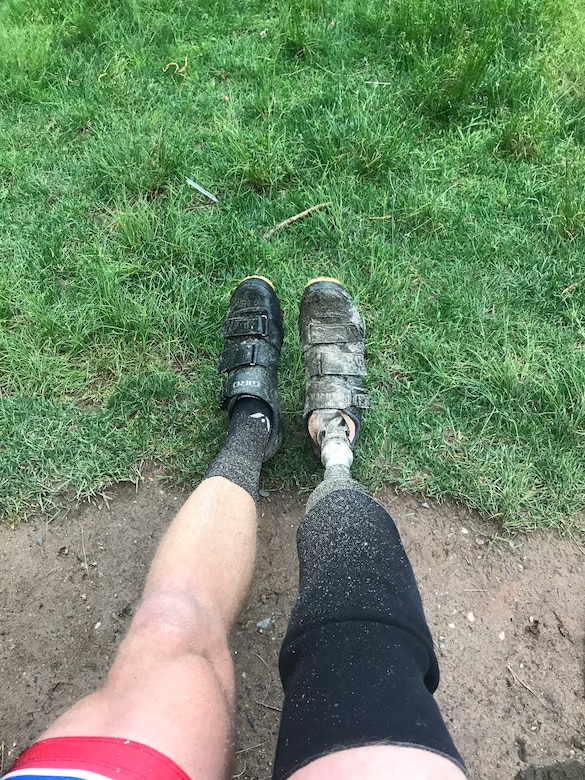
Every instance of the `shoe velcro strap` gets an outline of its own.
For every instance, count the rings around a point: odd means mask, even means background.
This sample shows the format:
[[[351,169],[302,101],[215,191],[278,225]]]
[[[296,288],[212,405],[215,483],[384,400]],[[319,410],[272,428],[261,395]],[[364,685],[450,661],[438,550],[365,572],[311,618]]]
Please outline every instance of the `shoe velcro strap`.
[[[326,380],[316,377],[310,378],[307,383],[305,414],[308,414],[317,409],[345,409],[351,407],[362,409],[369,408],[370,403],[368,394],[363,388],[351,385],[344,377],[328,376]]]
[[[268,332],[268,318],[266,314],[256,315],[234,317],[230,318],[225,321],[220,334],[225,338],[241,336],[267,336]]]
[[[325,344],[348,343],[356,343],[363,342],[364,336],[362,329],[352,323],[335,323],[311,322],[308,327],[307,340],[307,344]]]
[[[342,349],[336,345],[329,346],[307,351],[304,358],[305,366],[308,376],[321,376],[325,375],[342,376],[365,376],[366,370],[364,355],[360,352],[352,353]]]
[[[274,357],[275,348],[267,342],[263,341],[255,344],[240,344],[225,350],[219,355],[219,373],[225,373],[242,366],[269,366],[274,364],[276,358]]]

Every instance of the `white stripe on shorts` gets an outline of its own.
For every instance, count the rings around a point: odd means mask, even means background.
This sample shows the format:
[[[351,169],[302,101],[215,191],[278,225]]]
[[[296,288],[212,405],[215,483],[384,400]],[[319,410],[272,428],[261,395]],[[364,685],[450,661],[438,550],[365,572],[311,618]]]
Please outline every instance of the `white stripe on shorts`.
[[[94,772],[73,768],[62,769],[52,768],[43,769],[45,768],[34,767],[30,768],[17,769],[5,775],[1,780],[9,780],[12,778],[42,777],[63,778],[74,778],[77,780],[111,780],[105,776]]]

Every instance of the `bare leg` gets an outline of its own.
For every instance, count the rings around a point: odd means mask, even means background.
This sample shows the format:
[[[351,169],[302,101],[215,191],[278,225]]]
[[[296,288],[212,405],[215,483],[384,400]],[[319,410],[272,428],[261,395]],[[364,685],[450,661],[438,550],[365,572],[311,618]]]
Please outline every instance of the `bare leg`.
[[[322,757],[292,775],[290,780],[355,780],[355,778],[368,778],[368,780],[386,780],[390,777],[396,780],[464,780],[465,776],[461,769],[444,757],[421,749],[388,745],[375,745],[345,750]]]
[[[241,282],[232,295],[222,331],[225,345],[219,363],[227,378],[220,395],[220,407],[228,411],[230,422],[225,441],[199,486],[178,513],[159,546],[146,581],[143,598],[102,689],[74,705],[43,734],[44,743],[35,744],[18,759],[15,766],[84,770],[83,766],[129,778],[143,771],[146,776],[177,777],[185,773],[195,780],[220,780],[226,776],[232,753],[232,734],[235,693],[233,666],[227,642],[229,631],[248,589],[254,565],[256,542],[256,506],[262,462],[276,453],[282,441],[282,422],[277,387],[277,367],[283,335],[282,312],[271,281],[255,276]]]
[[[69,736],[113,736],[142,742],[169,756],[193,778],[223,778],[231,757],[234,684],[233,666],[227,644],[227,635],[247,590],[253,569],[256,540],[256,511],[254,501],[246,491],[223,477],[213,477],[202,482],[179,512],[162,540],[146,582],[143,598],[102,690],[78,702],[48,729],[43,738]]]

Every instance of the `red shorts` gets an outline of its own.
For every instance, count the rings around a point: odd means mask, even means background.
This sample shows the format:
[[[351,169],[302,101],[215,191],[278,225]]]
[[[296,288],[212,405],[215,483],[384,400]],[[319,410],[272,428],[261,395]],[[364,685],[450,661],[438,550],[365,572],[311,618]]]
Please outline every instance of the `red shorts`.
[[[98,737],[60,737],[39,741],[28,748],[16,761],[10,771],[3,779],[12,778],[23,780],[57,780],[61,779],[82,780],[190,780],[189,776],[173,761],[159,751],[140,743],[120,738]]]

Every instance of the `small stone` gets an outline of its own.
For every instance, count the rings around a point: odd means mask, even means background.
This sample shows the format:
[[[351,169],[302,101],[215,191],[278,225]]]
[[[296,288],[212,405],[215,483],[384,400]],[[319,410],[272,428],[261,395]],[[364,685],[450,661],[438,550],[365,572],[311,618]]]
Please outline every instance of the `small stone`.
[[[94,629],[94,630],[98,630],[99,629],[101,625],[101,621],[99,621],[95,624]]]
[[[425,502],[421,502],[421,507],[427,509],[431,508],[429,507],[431,506],[427,503],[429,502],[424,501]]]
[[[453,623],[449,623],[448,626],[449,628],[453,629],[455,628],[455,624]]]
[[[476,545],[481,546],[485,544],[485,539],[482,537],[478,536],[475,540]]]
[[[262,489],[260,489],[259,492],[260,496],[266,498],[270,496],[269,491]]]
[[[271,617],[268,617],[256,623],[256,627],[261,631],[266,631],[271,629],[273,625],[273,621]]]
[[[471,610],[467,615],[467,620],[471,623],[475,622],[475,617],[473,612]]]
[[[499,633],[499,637],[500,641],[504,641],[505,639],[505,633],[506,632],[502,631]]]
[[[461,528],[460,531],[462,534],[467,535],[469,533],[468,529],[464,528]]]

